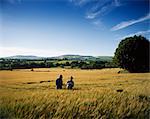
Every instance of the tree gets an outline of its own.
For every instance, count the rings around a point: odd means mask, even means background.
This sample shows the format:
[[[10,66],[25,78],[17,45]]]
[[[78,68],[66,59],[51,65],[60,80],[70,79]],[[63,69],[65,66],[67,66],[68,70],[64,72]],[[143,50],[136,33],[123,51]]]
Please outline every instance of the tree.
[[[78,61],[72,61],[70,64],[71,68],[73,68],[78,67],[79,63]]]
[[[145,37],[139,36],[133,36],[135,37],[130,37],[126,38],[120,42],[117,49],[116,48],[114,59],[113,59],[116,64],[120,67],[129,71],[130,72],[148,72],[149,70],[149,50],[150,44],[149,39],[148,41]]]

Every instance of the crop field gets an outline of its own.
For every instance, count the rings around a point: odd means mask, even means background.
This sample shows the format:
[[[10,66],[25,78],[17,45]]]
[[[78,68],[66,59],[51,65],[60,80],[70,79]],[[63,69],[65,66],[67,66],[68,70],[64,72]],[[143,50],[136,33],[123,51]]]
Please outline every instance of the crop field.
[[[53,68],[51,69],[34,69],[34,71],[27,69],[8,71],[0,71],[0,119],[150,119],[150,73],[116,73],[122,69],[115,68],[111,69],[91,70],[69,69]],[[55,83],[56,78],[61,74],[63,75],[63,81],[64,85],[62,90],[56,90]],[[74,77],[75,86],[73,90],[67,90],[65,85],[70,76]]]

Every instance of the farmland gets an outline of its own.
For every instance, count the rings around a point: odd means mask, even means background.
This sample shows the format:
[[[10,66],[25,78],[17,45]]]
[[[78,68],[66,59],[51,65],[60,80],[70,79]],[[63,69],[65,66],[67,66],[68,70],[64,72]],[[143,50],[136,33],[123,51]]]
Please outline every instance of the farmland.
[[[137,119],[138,118],[149,119],[150,113],[150,73],[126,73],[126,72],[118,74],[117,72],[122,70],[118,68],[107,69],[95,70],[67,69],[57,68],[46,68],[42,69],[34,69],[34,71],[30,71],[30,69],[22,69],[10,71],[0,71],[0,118],[15,118],[20,119],[24,118],[31,119],[38,118],[43,119],[48,118],[53,119],[51,118],[60,119],[65,118],[69,119],[74,118],[84,118],[92,119],[90,118],[113,119],[133,118]],[[63,79],[64,85],[62,90],[55,90],[55,79],[61,74],[63,75]],[[70,77],[73,76],[75,84],[74,90],[68,90],[65,88],[65,84]]]
[[[65,68],[71,68],[88,69],[98,69],[107,68],[111,68],[118,67],[112,62],[112,58],[114,57],[106,56],[101,56],[97,57],[89,56],[71,55],[63,55],[55,57],[46,57],[28,56],[24,56],[20,55],[18,56],[14,56],[2,58],[0,58],[0,70],[7,70],[20,69],[24,69],[41,68],[60,68],[58,67]]]

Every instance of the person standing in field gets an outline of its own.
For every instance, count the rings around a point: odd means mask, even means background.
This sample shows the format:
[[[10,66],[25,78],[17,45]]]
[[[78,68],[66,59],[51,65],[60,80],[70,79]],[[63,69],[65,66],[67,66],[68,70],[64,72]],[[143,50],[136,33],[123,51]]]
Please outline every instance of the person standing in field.
[[[57,80],[56,78],[56,89],[62,89],[63,82],[62,78],[63,80],[63,76],[61,74]]]
[[[73,89],[74,85],[73,77],[71,75],[71,79],[68,81],[67,82],[67,89]]]

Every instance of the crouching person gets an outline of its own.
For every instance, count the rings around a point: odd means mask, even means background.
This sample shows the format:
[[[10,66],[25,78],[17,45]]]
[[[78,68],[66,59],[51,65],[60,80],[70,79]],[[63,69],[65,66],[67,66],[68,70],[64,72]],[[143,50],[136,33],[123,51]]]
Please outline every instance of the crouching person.
[[[63,81],[62,82],[63,76],[61,74],[60,76],[56,81],[56,89],[62,89]]]
[[[67,82],[67,89],[73,89],[74,85],[73,77],[71,75],[71,79],[68,81]]]

